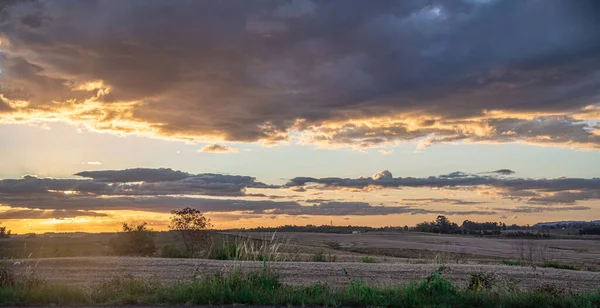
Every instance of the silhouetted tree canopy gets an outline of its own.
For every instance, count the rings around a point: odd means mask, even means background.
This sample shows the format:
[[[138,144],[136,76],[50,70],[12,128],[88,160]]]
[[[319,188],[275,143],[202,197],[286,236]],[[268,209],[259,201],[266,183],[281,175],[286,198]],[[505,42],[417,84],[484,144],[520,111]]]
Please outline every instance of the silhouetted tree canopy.
[[[181,238],[185,246],[186,251],[189,255],[193,256],[198,254],[202,248],[206,246],[209,238],[208,229],[212,227],[210,220],[203,215],[199,210],[187,207],[179,211],[175,210],[170,213],[174,216],[171,217],[170,229],[177,232]]]
[[[11,234],[11,231],[6,229],[8,228],[4,226],[0,226],[0,238],[9,238]]]
[[[156,251],[155,239],[156,233],[151,229],[147,228],[147,223],[144,222],[136,226],[131,226],[124,222],[122,232],[119,232],[116,237],[109,240],[109,245],[115,254],[125,256],[152,256]]]

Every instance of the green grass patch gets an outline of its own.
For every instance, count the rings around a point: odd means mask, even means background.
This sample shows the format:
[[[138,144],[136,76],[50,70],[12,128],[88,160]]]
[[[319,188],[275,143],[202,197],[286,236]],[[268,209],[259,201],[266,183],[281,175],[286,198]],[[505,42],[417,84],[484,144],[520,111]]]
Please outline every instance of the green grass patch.
[[[521,266],[523,265],[522,262],[518,261],[506,260],[502,260],[502,264],[512,266]]]
[[[280,277],[266,266],[261,272],[242,273],[236,269],[228,276],[217,275],[186,282],[167,284],[151,279],[138,279],[128,276],[87,288],[47,283],[28,284],[20,282],[11,285],[0,287],[0,305],[58,305],[63,306],[86,305],[235,305],[289,306],[376,307],[600,307],[600,291],[580,294],[549,288],[540,289],[533,292],[493,292],[483,288],[460,288],[444,278],[440,271],[424,280],[406,285],[381,287],[369,285],[359,280],[350,281],[346,286],[335,288],[323,282],[307,286],[292,286],[281,283]]]
[[[538,263],[534,264],[538,267],[545,268],[552,268],[570,270],[580,270],[580,269],[572,265],[563,263],[555,262],[541,262],[543,263]],[[528,266],[528,264],[523,262],[518,261],[506,260],[502,260],[502,264],[506,265],[515,266]]]
[[[569,264],[562,263],[556,262],[543,262],[545,263],[541,263],[537,264],[538,267],[547,268],[565,269],[568,270],[579,270],[578,268]]]
[[[366,256],[362,258],[362,263],[375,263],[375,262],[370,256]]]

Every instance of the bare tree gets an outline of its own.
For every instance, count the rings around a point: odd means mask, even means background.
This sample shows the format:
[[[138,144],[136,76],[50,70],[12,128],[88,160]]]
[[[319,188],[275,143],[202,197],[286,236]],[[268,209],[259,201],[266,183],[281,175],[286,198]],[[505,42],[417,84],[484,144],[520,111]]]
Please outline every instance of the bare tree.
[[[535,268],[536,264],[540,262],[544,263],[552,260],[548,245],[543,245],[539,242],[535,240],[527,239],[517,239],[512,242],[511,246],[513,250],[519,258],[520,262],[527,264]]]
[[[511,246],[514,252],[515,252],[519,259],[519,261],[523,262],[525,261],[526,253],[526,244],[524,239],[517,239],[511,242]]]
[[[187,253],[191,256],[198,254],[200,249],[208,243],[209,236],[208,229],[212,227],[210,220],[203,215],[199,210],[190,208],[189,207],[178,211],[172,211],[171,223],[169,227],[171,230],[176,231],[181,238],[185,246]]]

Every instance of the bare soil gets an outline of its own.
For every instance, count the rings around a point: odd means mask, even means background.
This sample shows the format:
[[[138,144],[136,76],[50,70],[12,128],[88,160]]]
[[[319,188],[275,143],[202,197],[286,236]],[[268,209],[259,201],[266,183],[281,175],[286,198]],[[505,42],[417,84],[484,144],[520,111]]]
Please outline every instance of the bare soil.
[[[371,232],[356,234],[332,234],[296,232],[292,233],[278,233],[277,236],[285,240],[291,245],[295,245],[301,251],[318,247],[346,252],[353,252],[365,255],[385,256],[398,258],[392,261],[405,263],[420,260],[430,261],[435,258],[444,257],[446,262],[455,263],[498,263],[502,260],[518,260],[519,256],[513,247],[514,242],[521,239],[448,235],[410,232],[401,233],[393,232]],[[600,269],[600,240],[594,239],[534,239],[536,245],[544,248],[552,261],[565,263],[591,269]],[[251,232],[237,234],[240,236],[245,236],[258,239],[264,238],[267,234]]]
[[[158,279],[165,282],[188,281],[192,278],[220,273],[226,274],[237,268],[243,272],[261,270],[264,266],[263,262],[246,261],[242,262],[192,259],[135,258],[125,257],[79,257],[75,258],[55,258],[20,260],[11,261],[17,272],[24,273],[29,265],[37,277],[48,281],[80,285],[93,285],[118,277],[130,276],[147,279]],[[326,282],[333,285],[344,285],[352,279],[361,279],[369,284],[383,285],[404,284],[425,278],[438,269],[440,265],[426,264],[384,264],[297,262],[276,262],[268,264],[269,269],[277,272],[285,283],[295,285],[304,285],[320,282]],[[596,290],[600,285],[600,273],[596,272],[562,270],[547,268],[539,268],[535,270],[529,267],[520,267],[496,265],[479,265],[451,264],[445,266],[444,277],[460,285],[466,285],[472,273],[491,273],[500,280],[523,289],[534,289],[546,283],[575,290]]]

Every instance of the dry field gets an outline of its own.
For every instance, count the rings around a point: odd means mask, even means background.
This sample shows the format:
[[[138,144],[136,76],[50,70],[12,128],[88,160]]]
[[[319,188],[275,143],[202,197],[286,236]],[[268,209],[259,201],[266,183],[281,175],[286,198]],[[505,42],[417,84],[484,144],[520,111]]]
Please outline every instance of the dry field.
[[[265,265],[261,262],[247,261],[242,262],[195,259],[133,258],[117,257],[79,257],[77,258],[55,258],[22,260],[20,265],[14,265],[20,271],[25,271],[28,265],[34,267],[36,275],[51,282],[61,282],[80,285],[91,285],[126,275],[143,278],[155,278],[167,282],[190,279],[197,275],[213,275],[217,273],[227,274],[236,266],[242,271],[260,270]],[[350,279],[361,279],[368,283],[380,285],[401,284],[423,279],[436,270],[440,265],[426,264],[386,264],[291,262],[275,262],[268,265],[281,275],[283,282],[290,284],[309,284],[317,282],[325,282],[335,285],[347,284]],[[471,274],[480,272],[491,273],[506,282],[527,289],[535,288],[544,282],[579,290],[596,290],[600,284],[600,273],[594,272],[561,270],[545,268],[534,269],[526,267],[516,267],[512,266],[449,264],[444,271],[445,277],[458,284],[465,285]],[[344,269],[349,273],[346,277]]]
[[[381,285],[400,284],[423,279],[444,265],[444,277],[460,285],[465,285],[472,273],[492,273],[498,280],[527,289],[535,288],[546,283],[579,290],[596,290],[600,285],[600,272],[566,270],[500,265],[500,260],[518,260],[513,244],[516,240],[508,239],[437,235],[432,234],[372,232],[360,234],[299,233],[278,233],[276,242],[285,243],[281,248],[283,255],[292,256],[287,260],[310,260],[314,252],[323,251],[328,255],[335,255],[337,262],[270,262],[269,266],[277,271],[286,284],[309,284],[317,282],[325,282],[335,285],[347,284],[351,279],[361,279],[368,283]],[[60,282],[89,285],[128,275],[146,278],[155,278],[167,282],[191,279],[196,276],[211,275],[231,272],[235,266],[242,271],[251,271],[264,268],[263,262],[189,259],[138,258],[98,256],[92,257],[52,258],[16,260],[10,261],[18,272],[25,272],[29,266],[37,276],[51,282]],[[589,239],[553,239],[549,240],[535,240],[536,244],[545,249],[550,256],[551,260],[593,269],[600,269],[600,241]],[[259,240],[270,239],[273,234],[249,233],[231,233],[223,235],[231,240],[243,240],[247,237]],[[372,256],[376,263],[370,264],[360,262],[365,255]]]
[[[513,247],[519,239],[494,238],[467,236],[444,235],[410,232],[401,233],[387,232],[371,232],[359,234],[332,234],[295,232],[296,233],[278,233],[277,236],[302,252],[309,250],[314,251],[316,247],[322,247],[329,253],[336,253],[341,255],[345,252],[359,253],[363,255],[396,257],[385,261],[409,263],[430,261],[436,257],[443,256],[449,256],[444,262],[453,263],[459,258],[460,263],[497,263],[502,260],[519,260],[518,255]],[[544,248],[552,261],[560,262],[589,268],[600,269],[600,239],[544,239],[542,240],[532,240],[540,247]],[[236,233],[237,236],[246,236],[258,239],[262,239],[271,235],[252,232]]]

